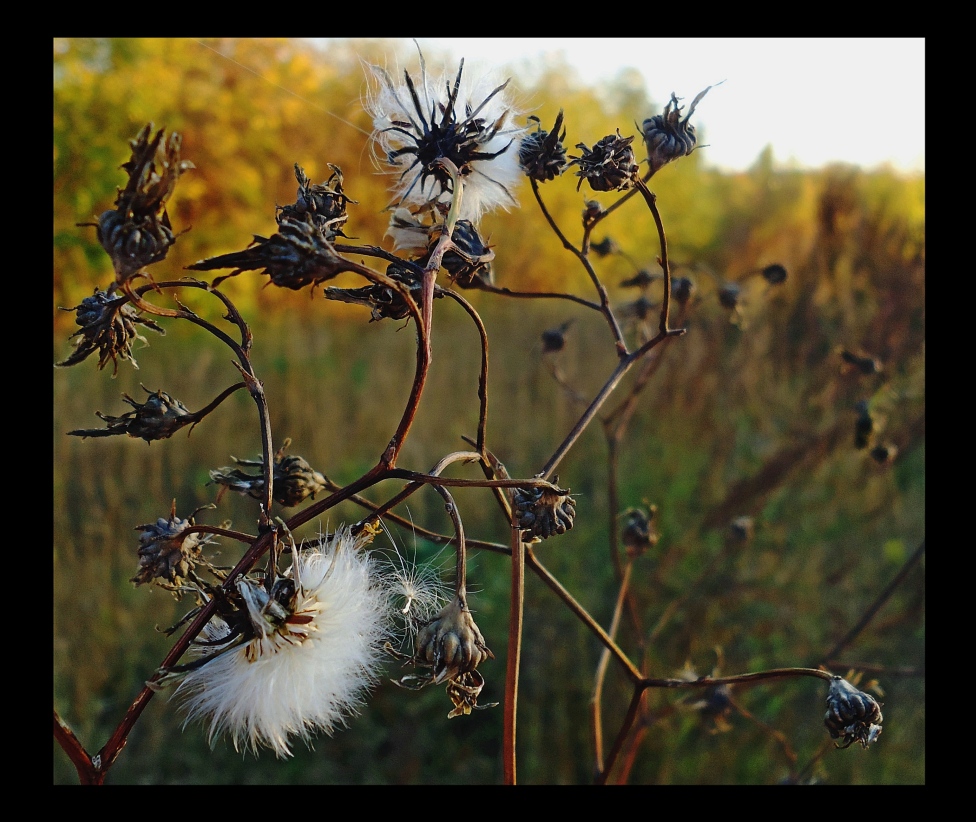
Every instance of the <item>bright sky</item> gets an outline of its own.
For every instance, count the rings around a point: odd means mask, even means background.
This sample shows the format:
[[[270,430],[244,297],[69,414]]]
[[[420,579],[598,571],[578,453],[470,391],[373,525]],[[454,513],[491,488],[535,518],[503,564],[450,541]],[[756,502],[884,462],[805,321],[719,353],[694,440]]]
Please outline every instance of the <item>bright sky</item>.
[[[707,164],[730,170],[742,170],[752,165],[767,144],[771,144],[776,162],[814,169],[831,162],[847,162],[871,169],[887,163],[900,171],[924,171],[925,131],[925,39],[917,38],[416,38],[427,57],[435,53],[452,55],[454,64],[462,57],[470,68],[511,66],[525,70],[542,62],[544,54],[562,52],[586,84],[613,77],[625,67],[639,70],[651,99],[662,106],[674,91],[687,105],[704,87],[726,81],[710,90],[695,112],[694,123],[706,131],[703,158]],[[658,110],[634,116],[639,121]],[[584,140],[585,135],[574,135],[574,141]],[[591,143],[603,135],[589,135]],[[633,123],[621,123],[623,131]]]

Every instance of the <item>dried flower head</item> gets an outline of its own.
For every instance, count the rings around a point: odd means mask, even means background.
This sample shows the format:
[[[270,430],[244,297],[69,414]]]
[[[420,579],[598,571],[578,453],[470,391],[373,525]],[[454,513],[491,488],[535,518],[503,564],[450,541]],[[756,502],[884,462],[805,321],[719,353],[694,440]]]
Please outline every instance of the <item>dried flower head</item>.
[[[400,320],[407,318],[411,313],[407,302],[399,290],[380,283],[376,283],[357,288],[345,288],[327,287],[324,291],[324,296],[328,299],[367,306],[371,309],[371,322],[386,318]],[[422,287],[420,276],[414,269],[399,263],[390,263],[386,271],[387,276],[407,286],[415,302],[419,304]],[[435,288],[435,299],[444,296],[442,291]]]
[[[343,176],[340,168],[330,163],[328,165],[333,172],[328,181],[321,184],[312,184],[302,168],[296,163],[294,167],[298,184],[297,200],[294,204],[277,207],[276,220],[280,226],[283,220],[307,220],[320,230],[327,241],[333,241],[336,236],[343,236],[342,227],[348,219],[346,208],[347,203],[358,203],[343,192]]]
[[[679,277],[672,280],[672,297],[681,305],[685,305],[691,298],[695,291],[695,285],[693,281],[686,277]]]
[[[375,149],[384,161],[399,173],[395,188],[395,205],[424,204],[434,202],[449,203],[453,196],[453,179],[439,161],[443,158],[453,164],[464,183],[460,216],[475,222],[487,211],[516,204],[513,191],[523,172],[519,164],[519,147],[526,128],[514,126],[516,115],[505,92],[509,81],[493,87],[489,78],[481,77],[472,83],[463,73],[463,59],[452,82],[446,75],[434,83],[429,77],[421,53],[419,87],[405,70],[403,84],[397,85],[386,70],[375,65],[371,68],[377,87],[371,90],[366,107],[374,122],[373,140]]]
[[[620,287],[632,287],[644,290],[652,283],[657,280],[662,279],[663,275],[654,273],[647,269],[639,269],[634,275],[620,282]]]
[[[634,178],[639,169],[631,145],[634,137],[623,138],[617,129],[616,134],[607,136],[598,141],[591,150],[583,142],[576,145],[582,152],[580,156],[572,156],[569,165],[578,165],[580,169],[576,172],[580,179],[577,186],[577,192],[585,178],[594,191],[623,191],[632,187]]]
[[[652,301],[645,295],[643,294],[635,300],[621,306],[621,314],[628,319],[641,323],[647,320],[651,315],[651,313],[659,304]]]
[[[833,676],[826,700],[827,706],[824,722],[832,739],[842,739],[842,743],[836,746],[845,749],[856,741],[866,748],[877,739],[882,730],[881,725],[883,718],[879,703],[870,695],[857,689],[850,683],[839,676]]]
[[[140,316],[125,296],[113,297],[107,292],[96,288],[92,296],[86,298],[77,306],[66,310],[76,311],[76,324],[82,327],[70,336],[78,338],[75,350],[68,358],[58,363],[60,367],[71,366],[83,361],[97,349],[99,353],[98,369],[102,369],[110,359],[113,363],[113,376],[117,373],[118,359],[129,360],[135,368],[139,368],[132,353],[132,344],[136,339],[148,345],[147,340],[136,330],[136,325],[142,325],[164,335],[166,331],[154,321]]]
[[[462,288],[475,288],[482,284],[492,286],[493,280],[491,263],[494,258],[494,251],[485,244],[475,226],[469,220],[459,219],[452,234],[453,246],[443,255],[442,265],[449,273],[452,281]],[[443,230],[442,226],[433,226],[430,237],[430,252],[432,252]]]
[[[566,341],[565,338],[566,333],[573,321],[569,320],[559,326],[554,328],[544,330],[541,335],[542,347],[543,354],[557,352],[562,350],[565,346]]]
[[[734,544],[743,544],[749,541],[753,538],[755,531],[755,527],[754,518],[744,515],[732,519],[728,526],[726,533],[727,539]]]
[[[591,224],[607,212],[597,200],[585,200],[582,215],[583,226],[587,226]]]
[[[882,368],[880,361],[877,359],[868,355],[856,353],[846,349],[841,351],[841,356],[845,363],[853,367],[853,369],[866,376],[877,374],[881,372]]]
[[[349,268],[349,264],[334,250],[329,234],[335,235],[334,229],[325,223],[321,225],[306,217],[297,218],[280,213],[279,231],[269,238],[254,235],[254,241],[244,250],[201,260],[187,267],[191,270],[203,270],[234,269],[231,273],[214,279],[214,287],[226,279],[246,271],[262,269],[262,273],[269,275],[271,283],[277,286],[297,290],[332,279]]]
[[[153,127],[150,122],[130,144],[132,151],[130,160],[121,166],[128,174],[129,180],[116,199],[116,209],[103,212],[96,225],[97,239],[112,259],[117,283],[122,284],[150,265],[164,259],[175,239],[166,209],[166,202],[171,195],[181,174],[194,167],[191,161],[181,160],[181,136],[174,131],[164,143],[164,128],[151,137]]]
[[[621,540],[629,557],[636,558],[657,544],[660,537],[652,523],[657,510],[656,505],[651,505],[648,510],[635,508],[629,509],[623,513],[624,520],[621,532]]]
[[[616,241],[607,235],[602,241],[590,243],[590,249],[601,258],[620,252],[620,248]]]
[[[137,526],[136,530],[142,531],[138,552],[139,562],[139,572],[130,580],[137,585],[152,582],[169,590],[177,591],[194,575],[194,568],[201,563],[210,568],[209,564],[202,556],[202,547],[213,541],[213,534],[183,533],[195,523],[195,516],[200,511],[214,506],[208,505],[198,509],[185,519],[176,516],[176,502],[174,498],[169,518],[160,518],[154,523]]]
[[[308,743],[315,733],[331,734],[359,710],[377,677],[390,627],[390,595],[372,557],[363,549],[371,536],[354,537],[346,527],[329,537],[323,537],[293,554],[293,565],[269,587],[261,580],[240,577],[226,607],[205,626],[202,642],[195,646],[196,660],[168,673],[181,681],[174,695],[180,702],[188,723],[200,719],[207,723],[210,740],[227,733],[237,749],[271,748],[280,758],[291,756],[291,743],[295,736]]]
[[[565,128],[559,133],[563,121],[564,111],[560,109],[552,129],[548,132],[541,128],[541,119],[532,115],[528,119],[536,122],[537,130],[524,136],[519,151],[519,162],[528,177],[539,182],[546,182],[562,174],[568,165],[566,149],[562,142],[567,134]]]
[[[425,674],[410,674],[395,680],[395,684],[408,689],[419,690],[431,684],[446,682],[447,692],[454,706],[447,718],[471,714],[472,710],[494,707],[497,703],[478,705],[477,701],[485,684],[482,675],[477,670],[478,664],[495,657],[486,644],[468,608],[464,594],[460,593],[417,633],[414,656],[405,658],[417,665],[431,670]]]
[[[419,631],[416,642],[416,658],[419,663],[430,667],[432,672],[432,682],[436,684],[449,680],[453,680],[463,674],[475,670],[482,662],[495,657],[488,648],[463,596],[455,596],[443,609]]]
[[[867,448],[870,443],[872,435],[875,429],[875,421],[871,414],[868,401],[863,400],[858,402],[856,407],[857,415],[855,422],[855,448],[860,449]]]
[[[135,409],[117,417],[110,416],[96,410],[95,414],[107,423],[107,427],[102,429],[86,429],[69,431],[68,434],[84,438],[123,435],[144,439],[147,443],[168,438],[187,425],[195,425],[200,419],[199,415],[189,411],[184,404],[167,393],[160,390],[152,392],[143,385],[142,389],[150,395],[144,403],[139,403],[126,393],[122,394],[123,400]]]
[[[733,311],[738,309],[741,295],[741,288],[737,283],[731,282],[726,282],[719,287],[718,294],[718,298],[721,305],[725,308]]]
[[[546,539],[554,535],[561,535],[573,527],[575,516],[575,504],[568,490],[539,486],[528,488],[517,488],[514,493],[514,505],[518,518],[519,527],[525,531],[530,538]]]
[[[668,163],[693,152],[697,143],[695,128],[689,121],[698,104],[712,86],[709,86],[695,97],[686,115],[682,119],[681,112],[684,107],[678,104],[679,98],[673,93],[662,114],[651,117],[644,120],[641,129],[648,153],[648,158],[652,174]]]
[[[294,507],[328,487],[326,477],[313,469],[305,459],[297,455],[286,455],[285,450],[290,444],[290,439],[286,439],[282,447],[275,454],[273,460],[273,489],[275,501],[286,507]],[[264,459],[244,460],[231,456],[238,465],[259,469],[253,475],[238,468],[224,467],[210,471],[211,481],[232,490],[259,500],[264,498]]]
[[[771,264],[764,267],[760,272],[762,277],[771,285],[779,285],[786,281],[788,277],[788,273],[786,268],[780,264]]]
[[[892,443],[880,444],[871,449],[870,454],[873,459],[881,465],[886,465],[892,462],[896,458],[898,451],[897,446]]]

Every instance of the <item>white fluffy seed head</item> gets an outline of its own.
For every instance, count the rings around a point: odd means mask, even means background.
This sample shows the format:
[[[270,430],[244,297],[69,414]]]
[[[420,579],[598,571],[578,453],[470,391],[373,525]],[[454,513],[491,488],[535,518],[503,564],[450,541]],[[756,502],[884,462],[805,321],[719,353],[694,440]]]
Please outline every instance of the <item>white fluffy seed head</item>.
[[[444,115],[441,107],[449,104],[449,91],[454,89],[457,72],[446,72],[437,78],[430,78],[422,61],[421,72],[411,76],[420,107],[419,111],[405,79],[397,80],[382,67],[368,65],[373,81],[365,101],[365,108],[373,119],[374,129],[372,136],[373,156],[379,165],[397,173],[393,188],[396,205],[424,205],[433,202],[450,203],[451,197],[433,176],[422,176],[422,164],[412,166],[417,159],[417,153],[405,153],[390,159],[391,154],[405,147],[416,147],[431,124],[432,115],[440,121]],[[515,110],[507,88],[496,91],[504,81],[486,74],[473,79],[471,71],[463,71],[454,109],[457,122],[462,123],[470,118],[482,120],[490,128],[472,149],[481,154],[501,153],[491,159],[475,159],[470,164],[470,173],[465,176],[460,217],[477,224],[483,214],[499,207],[505,209],[517,204],[514,192],[524,175],[518,160],[519,146],[528,128],[516,125],[522,113]]]
[[[317,732],[330,735],[360,709],[371,687],[376,683],[384,656],[382,649],[390,634],[392,603],[390,591],[371,556],[363,549],[364,541],[343,528],[296,554],[290,574],[298,585],[293,612],[300,620],[257,635],[239,647],[220,653],[222,646],[210,647],[200,653],[214,657],[185,676],[174,694],[186,716],[185,725],[196,719],[206,722],[211,743],[225,733],[238,749],[271,748],[281,758],[291,756],[291,741],[296,737],[308,743]],[[202,637],[211,641],[228,635],[227,624],[216,617],[206,628]]]

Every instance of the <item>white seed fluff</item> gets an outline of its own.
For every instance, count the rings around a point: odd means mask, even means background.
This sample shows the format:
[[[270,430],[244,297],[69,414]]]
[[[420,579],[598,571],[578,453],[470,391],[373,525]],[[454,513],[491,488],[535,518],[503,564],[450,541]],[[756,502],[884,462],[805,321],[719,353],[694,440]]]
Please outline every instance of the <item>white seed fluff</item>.
[[[374,122],[373,141],[376,159],[399,174],[393,189],[397,205],[425,205],[433,202],[450,203],[450,195],[444,192],[432,176],[422,179],[421,165],[411,166],[418,157],[412,153],[402,154],[390,161],[390,153],[424,141],[425,127],[429,127],[432,115],[440,120],[449,101],[449,89],[453,90],[456,74],[446,73],[432,81],[423,65],[419,78],[414,78],[420,112],[416,107],[410,90],[405,82],[396,83],[384,69],[370,65],[375,83],[364,105]],[[492,159],[476,159],[470,163],[470,173],[465,178],[459,217],[477,224],[483,214],[500,207],[505,209],[517,204],[514,192],[524,175],[518,160],[519,143],[528,130],[515,124],[520,112],[515,111],[507,89],[494,93],[500,84],[497,77],[485,75],[472,80],[471,71],[464,71],[453,110],[459,123],[476,117],[492,127],[498,125],[498,131],[488,131],[470,147],[481,155],[502,152]]]
[[[344,528],[297,553],[290,571],[298,590],[294,613],[303,619],[266,632],[261,630],[242,646],[221,653],[219,644],[200,653],[215,657],[185,676],[175,693],[186,716],[185,725],[197,719],[206,722],[211,745],[217,737],[227,733],[238,750],[270,747],[281,759],[291,755],[290,741],[297,736],[307,744],[317,732],[330,735],[361,707],[370,688],[376,683],[390,624],[391,604],[389,592],[368,552],[362,550],[363,542]],[[217,617],[206,626],[202,639],[213,640],[228,635],[227,624]]]

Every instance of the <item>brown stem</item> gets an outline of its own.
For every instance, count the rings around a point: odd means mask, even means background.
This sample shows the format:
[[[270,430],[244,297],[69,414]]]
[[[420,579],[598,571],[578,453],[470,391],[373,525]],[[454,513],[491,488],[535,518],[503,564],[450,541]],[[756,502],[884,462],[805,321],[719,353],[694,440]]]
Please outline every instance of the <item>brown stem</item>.
[[[80,784],[86,785],[101,784],[102,780],[98,768],[66,722],[60,718],[56,708],[53,713],[54,719],[54,738],[65,752],[76,769]]]
[[[643,675],[603,629],[547,569],[539,562],[530,546],[525,546],[525,562],[557,595],[587,628],[592,632],[617,660],[624,669],[629,678],[634,682],[643,682]]]
[[[664,291],[659,328],[660,335],[666,335],[670,329],[668,325],[671,295],[671,278],[668,257],[666,237],[662,219],[656,204],[656,196],[647,187],[646,183],[638,177],[635,181],[635,186],[644,198],[652,214],[658,230],[661,250],[660,262],[664,276]]]
[[[476,289],[502,296],[518,298],[555,299],[563,299],[575,302],[602,313],[602,305],[571,294],[559,292],[530,292],[516,291],[506,287],[501,287],[487,284],[477,281]]]
[[[596,773],[595,784],[601,785],[605,784],[630,730],[638,716],[645,689],[638,684],[635,685],[631,700],[624,718],[618,731],[604,767]]]
[[[519,671],[523,622],[524,598],[524,576],[525,546],[521,539],[517,515],[513,508],[511,524],[511,539],[512,559],[510,613],[503,727],[503,784],[512,785],[516,784],[516,723]]]
[[[481,354],[482,358],[478,392],[480,404],[478,429],[477,438],[475,446],[480,454],[484,454],[487,423],[488,405],[487,387],[488,365],[488,338],[486,329],[480,317],[471,304],[455,291],[448,289],[444,289],[443,293],[458,302],[475,323],[478,329],[481,342]]]
[[[596,670],[594,687],[590,702],[594,744],[595,767],[597,772],[603,771],[603,748],[601,707],[603,686],[609,662],[610,654],[609,649],[603,648]],[[617,599],[608,634],[613,639],[616,635],[619,625],[624,603],[629,586],[633,564],[632,560],[626,566]]]
[[[584,267],[599,296],[600,311],[604,315],[613,336],[618,355],[622,358],[627,355],[627,348],[620,327],[610,307],[607,290],[596,274],[587,256],[588,244],[588,230],[584,232],[584,244],[582,249],[576,248],[564,235],[549,212],[542,199],[538,186],[538,182],[534,179],[530,179],[532,189],[535,197],[545,218],[566,249],[576,256]]]

